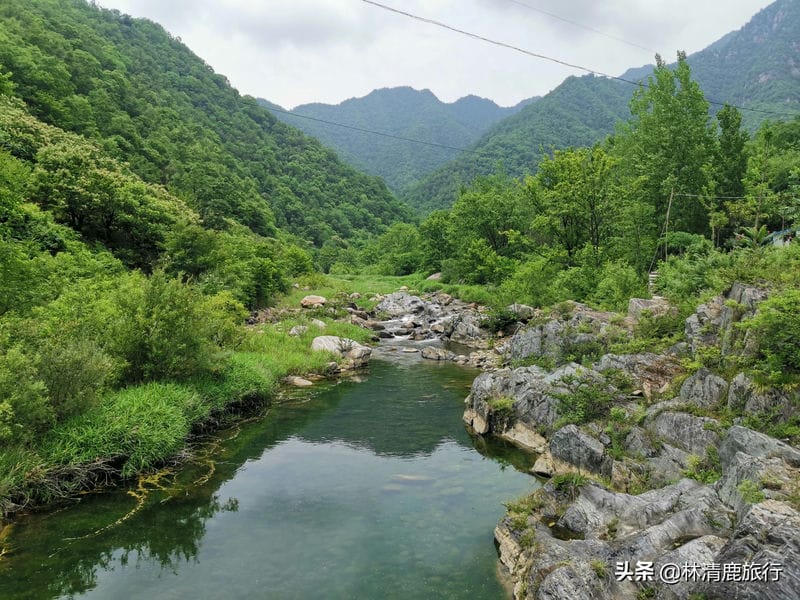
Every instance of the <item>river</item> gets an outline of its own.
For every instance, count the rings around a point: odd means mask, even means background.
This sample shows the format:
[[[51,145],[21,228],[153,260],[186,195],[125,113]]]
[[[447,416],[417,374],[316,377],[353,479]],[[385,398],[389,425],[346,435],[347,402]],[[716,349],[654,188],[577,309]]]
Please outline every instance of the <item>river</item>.
[[[396,361],[374,360],[362,380],[323,384],[287,395],[262,415],[216,435],[194,461],[113,490],[86,495],[68,506],[19,519],[1,534],[10,553],[0,559],[0,599],[83,598],[174,599],[235,598],[421,598],[503,598],[506,594],[499,578],[492,531],[504,511],[502,504],[534,489],[539,484],[526,473],[531,458],[504,443],[469,436],[461,421],[463,402],[476,371],[405,357]]]

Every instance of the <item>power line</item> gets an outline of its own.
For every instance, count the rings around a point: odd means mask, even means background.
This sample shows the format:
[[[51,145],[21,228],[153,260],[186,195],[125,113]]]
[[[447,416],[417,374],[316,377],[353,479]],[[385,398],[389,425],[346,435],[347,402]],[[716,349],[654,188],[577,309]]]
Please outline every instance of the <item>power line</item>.
[[[509,49],[532,57],[551,62],[588,73],[605,77],[639,87],[646,84],[640,81],[631,80],[579,65],[527,50],[514,45],[460,29],[436,20],[424,17],[382,4],[373,0],[361,0],[363,2],[388,11],[422,22],[429,24],[497,46]],[[784,117],[794,117],[794,114],[771,111],[760,109],[743,107],[724,102],[715,101],[705,97],[706,101],[711,105],[722,106],[728,105],[741,111],[745,111]]]
[[[659,51],[624,39],[595,28],[561,16],[557,14],[547,11],[518,0],[507,0],[510,2],[528,9],[548,16],[552,18],[592,32],[625,44],[655,54]]]
[[[393,139],[415,143],[439,148],[453,150],[461,152],[477,152],[467,148],[462,148],[405,137],[392,134],[331,121],[319,118],[283,110],[271,107],[265,107],[272,112],[276,112],[292,116],[352,130],[381,136]]]

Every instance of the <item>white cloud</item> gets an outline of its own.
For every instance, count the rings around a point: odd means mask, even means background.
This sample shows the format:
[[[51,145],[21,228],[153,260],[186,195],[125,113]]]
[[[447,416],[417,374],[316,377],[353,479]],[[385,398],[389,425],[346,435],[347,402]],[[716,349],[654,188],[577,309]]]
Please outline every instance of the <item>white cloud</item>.
[[[448,102],[473,92],[509,106],[526,97],[544,94],[576,71],[499,48],[354,0],[190,0],[100,0],[104,6],[161,23],[243,92],[290,107],[306,102],[338,102],[349,97],[364,95],[375,88],[405,85],[429,89]],[[553,18],[519,4],[525,4],[661,52],[670,61],[678,49],[696,52],[731,30],[741,27],[769,0],[605,0],[436,0],[379,0],[391,6],[536,52],[611,74],[620,74],[628,68],[652,62],[652,53]]]

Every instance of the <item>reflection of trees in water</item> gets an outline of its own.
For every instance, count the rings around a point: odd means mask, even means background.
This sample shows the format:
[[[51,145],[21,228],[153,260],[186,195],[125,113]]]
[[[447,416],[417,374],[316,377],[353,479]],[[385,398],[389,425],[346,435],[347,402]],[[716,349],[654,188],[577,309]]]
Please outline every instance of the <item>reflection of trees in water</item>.
[[[18,552],[0,560],[0,598],[36,599],[78,595],[98,586],[99,574],[118,565],[158,564],[163,570],[177,573],[183,565],[196,560],[208,520],[220,513],[239,509],[237,499],[220,497],[219,490],[246,461],[259,458],[268,449],[295,435],[311,442],[336,440],[380,454],[403,457],[430,454],[444,441],[455,438],[462,445],[473,445],[459,418],[470,375],[454,366],[404,369],[377,361],[370,370],[369,384],[345,383],[308,390],[289,400],[289,405],[270,409],[266,417],[222,434],[223,442],[209,440],[205,455],[177,470],[174,475],[159,479],[147,489],[147,498],[131,518],[124,518],[138,501],[122,491],[86,496],[78,505],[57,513],[27,518],[13,533],[11,542]],[[504,446],[478,439],[476,445],[480,453],[491,458],[502,457],[519,469],[518,460]],[[142,486],[131,486],[129,492],[134,492]],[[66,538],[85,536],[73,542]]]

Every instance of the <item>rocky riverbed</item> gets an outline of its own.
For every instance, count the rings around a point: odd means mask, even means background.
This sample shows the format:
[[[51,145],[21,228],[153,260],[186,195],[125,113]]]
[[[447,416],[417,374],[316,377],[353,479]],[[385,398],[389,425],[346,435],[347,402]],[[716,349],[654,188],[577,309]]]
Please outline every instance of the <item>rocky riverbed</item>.
[[[538,455],[532,472],[549,481],[530,497],[509,505],[509,513],[494,530],[501,560],[513,578],[515,599],[694,598],[796,599],[800,591],[800,449],[745,425],[795,416],[800,402],[797,391],[765,388],[744,372],[698,367],[708,355],[723,357],[753,353],[756,343],[737,324],[755,313],[768,291],[735,283],[727,292],[698,307],[685,322],[683,338],[658,352],[610,353],[631,336],[640,320],[674,316],[674,310],[664,299],[632,299],[626,315],[597,311],[576,303],[566,303],[548,313],[518,304],[507,307],[517,322],[495,335],[486,331],[487,310],[440,293],[418,296],[402,291],[380,297],[373,312],[348,307],[351,322],[374,331],[381,352],[419,352],[424,359],[453,361],[483,369],[465,402],[464,422],[477,434],[504,438]],[[661,572],[665,564],[684,569],[675,582]]]

